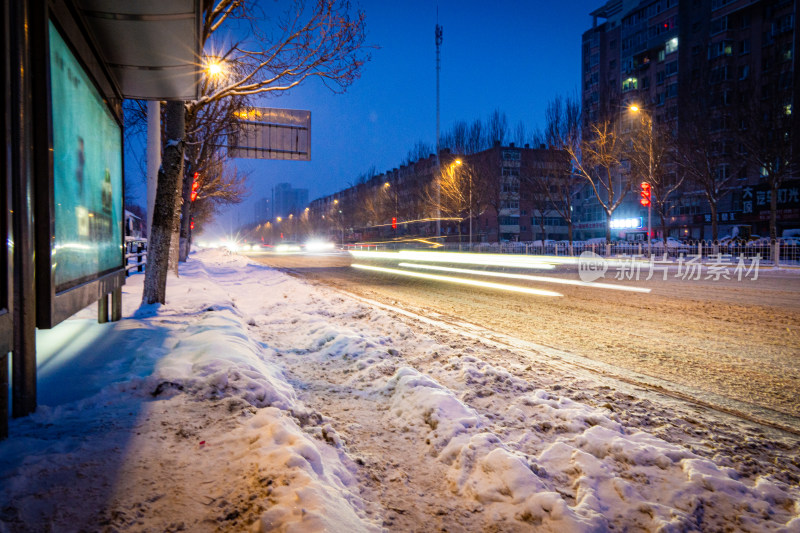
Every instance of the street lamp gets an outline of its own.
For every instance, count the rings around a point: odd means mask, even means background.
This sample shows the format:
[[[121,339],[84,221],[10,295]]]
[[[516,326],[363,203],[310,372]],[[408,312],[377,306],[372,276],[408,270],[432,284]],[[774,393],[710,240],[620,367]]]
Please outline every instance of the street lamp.
[[[220,77],[224,75],[225,71],[224,63],[218,58],[212,56],[206,59],[205,71],[210,78],[216,78]]]
[[[392,222],[392,226],[396,233],[397,227],[398,205],[398,196],[396,187],[395,186],[394,195],[394,199],[395,209],[394,216]],[[384,183],[384,189],[388,189],[391,188],[391,184],[388,181]]]
[[[651,221],[652,203],[651,199],[653,180],[653,124],[651,116],[646,116],[648,127],[648,175],[646,191],[648,195],[647,199],[648,217],[647,242],[648,257],[652,257],[651,241],[652,225]],[[637,113],[643,110],[638,106],[634,104],[629,107],[632,112]],[[643,191],[645,188],[643,185]],[[644,197],[642,201],[644,203]]]

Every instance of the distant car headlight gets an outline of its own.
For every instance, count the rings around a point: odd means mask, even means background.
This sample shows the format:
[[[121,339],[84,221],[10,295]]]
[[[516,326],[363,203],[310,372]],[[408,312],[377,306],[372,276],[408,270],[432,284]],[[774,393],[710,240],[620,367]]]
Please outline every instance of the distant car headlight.
[[[307,251],[313,252],[326,251],[334,249],[335,245],[331,242],[321,241],[308,241],[305,246]]]

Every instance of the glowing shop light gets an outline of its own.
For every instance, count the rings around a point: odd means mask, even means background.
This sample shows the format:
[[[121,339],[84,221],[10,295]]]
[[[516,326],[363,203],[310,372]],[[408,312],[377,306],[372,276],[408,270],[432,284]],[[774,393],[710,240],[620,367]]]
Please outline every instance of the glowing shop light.
[[[360,264],[352,264],[353,268],[368,270],[404,276],[458,284],[501,290],[541,296],[550,296],[557,297],[562,295],[556,292],[504,284],[461,278],[422,273],[397,269],[386,268]]]
[[[545,282],[551,283],[609,289],[634,292],[650,293],[651,289],[603,283],[587,282],[582,281],[540,276],[536,276],[519,274],[494,272],[436,266],[401,262],[398,266],[409,268],[423,269],[455,273],[479,275],[483,276]]]
[[[627,218],[617,219],[611,220],[609,224],[611,229],[639,229],[643,227],[642,217],[636,217],[634,218]]]

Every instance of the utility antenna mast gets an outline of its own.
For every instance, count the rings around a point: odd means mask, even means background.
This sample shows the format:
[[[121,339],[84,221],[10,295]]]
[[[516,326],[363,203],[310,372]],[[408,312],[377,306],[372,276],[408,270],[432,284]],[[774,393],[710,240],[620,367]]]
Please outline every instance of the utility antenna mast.
[[[438,6],[437,9],[437,23],[435,29],[436,61],[436,143],[437,161],[440,147],[440,49],[443,38],[443,30],[442,26],[438,24]]]
[[[437,22],[435,28],[436,62],[436,155],[437,173],[441,166],[439,158],[440,146],[440,49],[443,38],[443,30],[442,26],[438,24],[438,5],[437,8]],[[437,189],[437,214],[436,231],[437,237],[441,235],[441,195],[440,185]]]

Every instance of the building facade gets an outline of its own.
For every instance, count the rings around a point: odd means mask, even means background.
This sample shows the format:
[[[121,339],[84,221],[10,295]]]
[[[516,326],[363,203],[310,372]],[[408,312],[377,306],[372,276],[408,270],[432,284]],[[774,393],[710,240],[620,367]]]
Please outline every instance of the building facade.
[[[288,183],[281,183],[272,188],[271,213],[268,219],[279,217],[286,218],[290,215],[297,216],[301,214],[308,203],[308,189],[300,189],[294,188]]]
[[[313,201],[309,206],[309,218],[318,233],[327,231],[338,240],[353,242],[408,238],[423,238],[441,243],[467,243],[471,235],[472,243],[528,241],[536,239],[566,239],[566,225],[558,212],[551,209],[549,198],[533,194],[534,183],[543,183],[568,169],[567,159],[555,151],[544,148],[517,147],[512,143],[504,146],[498,142],[491,148],[474,154],[456,155],[447,150],[441,151],[439,160],[433,155],[369,178],[352,187]],[[457,191],[448,193],[436,190],[440,168],[442,175],[452,172],[460,183]]]
[[[642,1],[612,0],[592,12],[594,26],[582,35],[582,97],[584,129],[591,123],[609,117],[625,120],[632,103],[640,107],[658,124],[667,125],[679,138],[678,151],[705,143],[708,147],[706,158],[713,174],[706,179],[719,191],[713,210],[703,185],[688,175],[672,200],[669,215],[669,236],[710,239],[712,217],[717,219],[720,237],[746,226],[751,233],[768,236],[771,196],[777,197],[778,236],[785,229],[800,228],[797,168],[773,180],[766,165],[754,162],[755,143],[748,142],[759,138],[758,124],[769,122],[777,143],[782,137],[787,143],[787,155],[775,154],[781,160],[776,166],[796,163],[799,150],[797,89],[798,85],[796,20],[798,1],[788,0],[656,0]],[[580,227],[590,237],[604,218],[589,195],[584,195]],[[621,209],[620,217],[642,216],[635,204],[639,195],[633,195]],[[671,171],[679,177],[685,171],[679,155]]]

